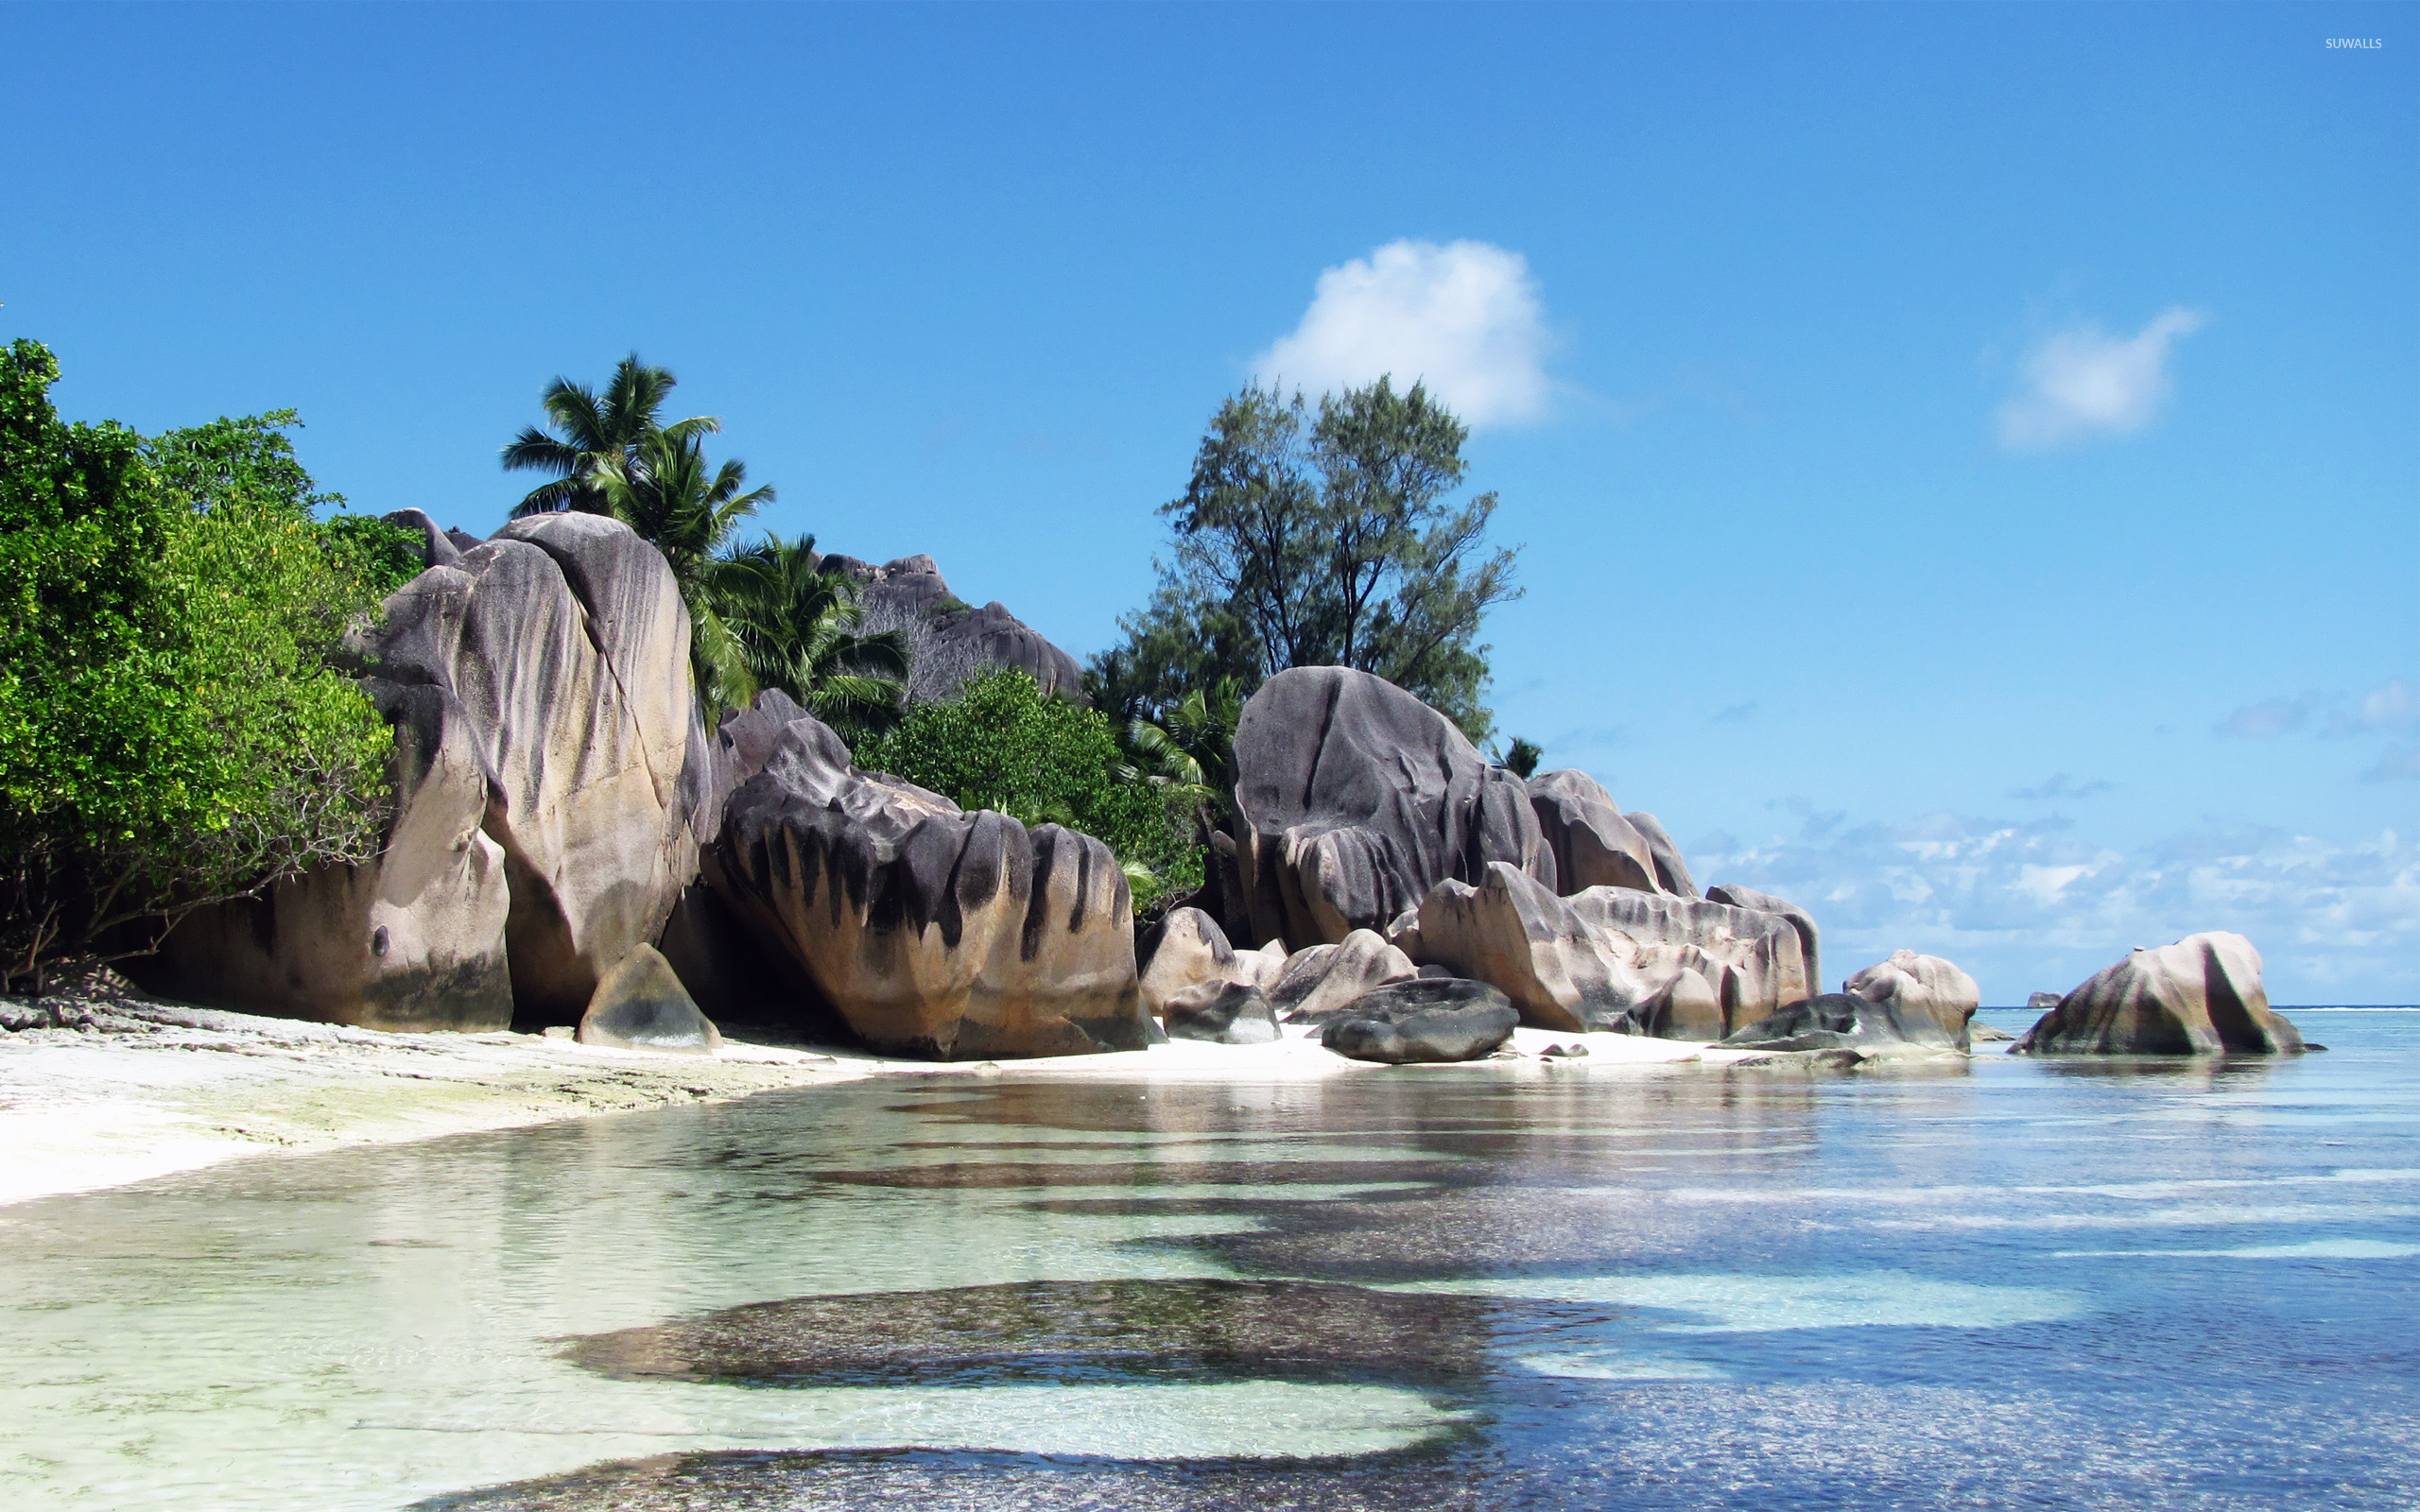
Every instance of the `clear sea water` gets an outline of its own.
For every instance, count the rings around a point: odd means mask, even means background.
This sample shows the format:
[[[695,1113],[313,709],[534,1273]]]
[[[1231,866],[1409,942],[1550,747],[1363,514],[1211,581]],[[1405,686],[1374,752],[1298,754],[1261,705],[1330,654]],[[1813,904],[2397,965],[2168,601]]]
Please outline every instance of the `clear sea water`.
[[[14,1509],[960,1508],[2411,1508],[2420,1497],[2420,1009],[2288,1011],[2329,1053],[2263,1063],[2027,1061],[1842,1073],[1527,1065],[1366,1071],[1309,1084],[1132,1083],[1016,1073],[862,1083],[397,1147],[261,1161],[0,1211],[0,1500]]]

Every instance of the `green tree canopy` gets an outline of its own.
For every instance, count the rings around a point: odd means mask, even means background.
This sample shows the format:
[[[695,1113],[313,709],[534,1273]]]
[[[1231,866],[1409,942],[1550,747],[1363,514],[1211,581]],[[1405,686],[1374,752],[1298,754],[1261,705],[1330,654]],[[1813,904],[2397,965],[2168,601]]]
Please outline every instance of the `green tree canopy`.
[[[862,738],[853,750],[857,766],[887,772],[946,796],[965,809],[993,809],[1029,824],[1058,823],[1101,839],[1116,854],[1133,884],[1136,908],[1189,891],[1201,883],[1201,855],[1191,842],[1189,811],[1193,796],[1135,779],[1106,716],[1046,694],[1022,670],[999,670],[972,679],[954,702],[916,704],[891,729]]]
[[[1185,494],[1162,507],[1174,538],[1150,604],[1121,622],[1125,642],[1092,663],[1094,696],[1122,713],[1158,719],[1192,691],[1227,676],[1248,690],[1291,665],[1348,665],[1377,674],[1423,697],[1478,739],[1488,732],[1486,646],[1475,643],[1487,610],[1515,596],[1512,550],[1484,548],[1485,528],[1498,503],[1493,492],[1452,503],[1468,469],[1461,455],[1468,429],[1418,383],[1401,393],[1387,379],[1320,399],[1315,417],[1302,395],[1251,386],[1221,404],[1201,444]]]
[[[142,952],[185,909],[249,892],[311,866],[374,855],[386,815],[389,729],[333,657],[346,626],[391,587],[390,533],[320,525],[312,509],[342,501],[315,491],[285,435],[291,413],[226,420],[147,440],[119,424],[62,424],[46,396],[59,367],[46,347],[19,339],[0,364],[0,979],[36,983],[48,971]]]
[[[890,727],[899,715],[911,667],[906,638],[899,630],[866,632],[854,581],[841,572],[822,570],[809,536],[788,541],[771,535],[718,560],[713,567],[713,597],[732,639],[738,674],[750,698],[756,688],[779,687],[818,717],[853,734]]]

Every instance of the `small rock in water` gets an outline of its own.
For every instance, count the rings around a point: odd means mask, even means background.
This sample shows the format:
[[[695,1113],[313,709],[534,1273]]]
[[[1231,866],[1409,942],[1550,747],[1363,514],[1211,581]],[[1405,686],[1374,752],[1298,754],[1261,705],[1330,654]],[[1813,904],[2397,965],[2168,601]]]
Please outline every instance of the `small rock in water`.
[[[1236,1045],[1271,1043],[1282,1038],[1271,1004],[1258,986],[1212,980],[1186,988],[1165,1000],[1165,1028],[1169,1039]]]
[[[576,1033],[581,1044],[709,1055],[718,1049],[722,1040],[715,1025],[701,1013],[666,958],[649,944],[635,945],[600,981]]]

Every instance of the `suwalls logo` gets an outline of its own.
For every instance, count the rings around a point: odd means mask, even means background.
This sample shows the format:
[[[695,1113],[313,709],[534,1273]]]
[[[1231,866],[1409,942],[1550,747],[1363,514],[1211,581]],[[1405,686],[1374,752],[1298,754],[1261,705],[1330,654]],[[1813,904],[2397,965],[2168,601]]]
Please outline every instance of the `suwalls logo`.
[[[2353,38],[2330,38],[2325,40],[2325,46],[2330,49],[2382,49],[2382,39],[2373,38],[2364,39]]]

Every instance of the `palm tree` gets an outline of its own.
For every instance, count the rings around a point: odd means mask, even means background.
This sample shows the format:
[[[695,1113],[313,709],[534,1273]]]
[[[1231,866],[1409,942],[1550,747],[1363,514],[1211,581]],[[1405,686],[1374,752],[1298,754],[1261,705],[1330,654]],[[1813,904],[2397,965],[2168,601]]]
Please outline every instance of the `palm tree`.
[[[1203,843],[1233,805],[1234,775],[1233,737],[1240,711],[1240,693],[1233,678],[1222,678],[1208,688],[1196,687],[1170,707],[1158,725],[1138,716],[1129,721],[1120,743],[1127,761],[1118,773],[1125,782],[1143,782],[1162,791],[1171,804],[1189,808]]]
[[[660,434],[683,441],[720,429],[714,417],[692,417],[663,425],[659,412],[677,381],[666,369],[645,365],[634,352],[618,363],[602,394],[559,375],[541,398],[554,432],[528,426],[502,450],[501,461],[506,471],[535,471],[554,474],[553,480],[530,491],[512,511],[514,517],[566,509],[596,513],[611,513],[598,475],[609,464],[630,466],[648,438]]]
[[[727,563],[730,539],[738,524],[776,498],[769,484],[743,493],[746,467],[734,459],[714,467],[704,457],[700,432],[668,428],[645,436],[630,455],[602,457],[590,477],[602,512],[620,520],[662,552],[692,617],[692,678],[712,708],[744,701],[749,695],[746,659],[725,614],[732,576]]]
[[[781,689],[821,720],[878,730],[895,723],[902,712],[904,687],[913,670],[906,638],[898,629],[865,634],[854,581],[841,572],[821,570],[810,536],[787,541],[776,535],[721,557],[713,566],[714,592],[749,683]]]

